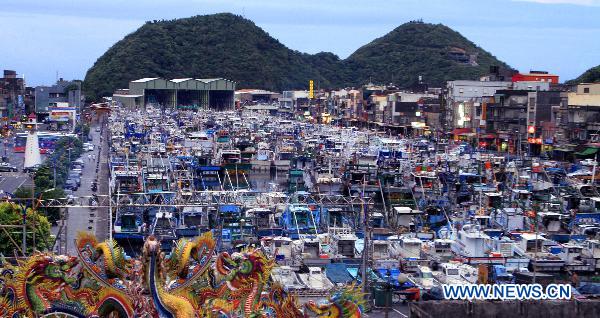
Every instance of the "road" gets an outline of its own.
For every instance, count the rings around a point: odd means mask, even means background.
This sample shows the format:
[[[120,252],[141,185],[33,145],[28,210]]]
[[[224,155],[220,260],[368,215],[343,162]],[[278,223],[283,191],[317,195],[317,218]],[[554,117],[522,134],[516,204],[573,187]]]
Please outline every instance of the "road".
[[[79,231],[89,231],[95,233],[97,232],[104,233],[104,235],[97,235],[99,240],[105,239],[107,228],[98,229],[97,224],[100,223],[104,224],[108,222],[107,217],[106,209],[74,208],[68,208],[66,214],[66,225],[63,230],[66,235],[62,237],[60,251],[66,251],[70,255],[76,255],[75,240]],[[82,172],[81,179],[81,186],[74,192],[73,196],[87,198],[91,197],[94,193],[91,189],[92,182],[98,177],[97,169],[101,175],[105,171],[100,171],[101,162],[104,162],[103,170],[105,170],[106,162],[106,146],[102,147],[102,152],[104,156],[99,156],[100,137],[100,133],[95,131],[95,127],[92,127],[90,134],[93,138],[92,143],[96,146],[93,152],[85,152],[82,157],[85,165]],[[88,159],[88,155],[94,155],[96,158]],[[102,144],[106,144],[105,139]]]
[[[30,177],[26,173],[16,172],[0,172],[0,190],[6,192],[10,193],[14,193],[16,189],[17,189],[24,184],[31,185]]]
[[[24,161],[24,153],[18,153],[14,152],[12,136],[8,145],[4,143],[0,144],[0,154],[8,159],[9,163],[17,168],[19,172],[0,172],[0,191],[12,193],[22,185],[31,186],[31,177],[26,173],[22,172]],[[46,158],[46,154],[41,155],[42,163]]]

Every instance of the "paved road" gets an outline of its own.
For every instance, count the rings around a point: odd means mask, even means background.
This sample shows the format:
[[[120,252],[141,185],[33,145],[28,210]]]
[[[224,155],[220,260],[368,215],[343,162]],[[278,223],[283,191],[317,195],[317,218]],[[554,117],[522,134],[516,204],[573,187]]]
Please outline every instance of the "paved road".
[[[5,192],[14,193],[15,190],[24,184],[31,185],[31,180],[28,174],[22,172],[24,160],[24,153],[15,153],[11,141],[5,149],[3,142],[1,152],[2,156],[7,157],[9,163],[14,166],[20,170],[17,172],[0,172],[0,190]]]
[[[109,155],[108,136],[107,129],[103,129],[102,132],[103,136],[103,140],[99,149],[99,162],[98,166],[99,170],[98,177],[98,194],[104,195],[108,195],[108,188],[109,174],[108,161]],[[97,209],[97,215],[95,233],[98,240],[102,241],[108,238],[109,231],[111,231],[109,220],[109,212],[107,207]]]
[[[103,216],[99,212],[100,209],[91,210],[90,208],[69,208],[67,212],[65,232],[66,234],[66,240],[62,240],[63,244],[62,251],[66,250],[68,254],[75,255],[76,251],[74,243],[78,233],[81,231],[87,231],[96,232],[96,225],[102,218],[106,218],[106,214]],[[100,133],[96,132],[93,126],[89,134],[93,137],[92,143],[96,146],[94,151],[90,152],[85,152],[82,157],[85,164],[81,178],[81,186],[74,192],[74,196],[87,198],[91,197],[94,193],[91,188],[92,183],[97,177],[96,169],[99,165],[98,161],[102,159],[99,155]],[[89,160],[88,155],[95,155],[95,159]],[[103,240],[103,237],[98,238]]]
[[[12,136],[8,144],[0,143],[0,154],[5,157],[7,157],[9,163],[19,169],[18,172],[0,172],[0,190],[5,192],[14,193],[14,191],[22,185],[31,186],[31,177],[26,173],[22,172],[24,161],[24,153],[18,153],[14,152]],[[42,162],[46,159],[46,154],[41,154]]]
[[[0,172],[0,190],[5,192],[14,193],[16,189],[25,184],[27,185],[31,185],[30,177],[27,174],[18,172]]]

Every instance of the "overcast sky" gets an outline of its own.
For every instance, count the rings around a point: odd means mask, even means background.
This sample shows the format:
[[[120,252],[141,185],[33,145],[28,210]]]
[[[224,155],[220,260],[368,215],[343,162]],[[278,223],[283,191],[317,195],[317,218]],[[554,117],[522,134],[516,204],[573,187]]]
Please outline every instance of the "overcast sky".
[[[363,45],[408,21],[419,19],[429,23],[444,23],[510,65],[522,71],[545,70],[561,75],[561,81],[572,79],[587,69],[600,64],[600,0],[371,0],[367,1],[339,0],[314,1],[260,0],[93,0],[1,0],[0,13],[0,69],[12,69],[25,76],[28,85],[52,84],[58,76],[67,79],[83,79],[88,68],[113,44],[142,25],[146,20],[169,19],[222,12],[231,12],[248,18],[290,48],[309,53],[328,51],[344,58]]]

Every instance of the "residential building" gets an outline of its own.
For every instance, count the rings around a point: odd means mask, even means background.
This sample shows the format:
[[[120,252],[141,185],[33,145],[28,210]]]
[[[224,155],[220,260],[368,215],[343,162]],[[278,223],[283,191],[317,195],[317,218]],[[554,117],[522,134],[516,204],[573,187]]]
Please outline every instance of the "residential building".
[[[492,99],[485,106],[486,112],[484,141],[490,144],[495,144],[499,150],[514,152],[521,150],[529,150],[536,154],[548,150],[555,142],[554,137],[557,132],[557,118],[560,112],[561,92],[556,91],[512,90],[498,90]]]
[[[309,92],[305,90],[298,90],[294,91],[284,91],[279,99],[278,98],[280,107],[283,112],[298,113],[304,114],[304,112],[309,110],[310,101],[309,98]]]
[[[583,83],[576,86],[573,91],[562,94],[563,100],[561,111],[562,119],[560,123],[561,128],[560,132],[567,141],[581,142],[592,141],[596,142],[600,141],[599,137],[600,131],[600,83]]]
[[[502,81],[485,81],[456,80],[447,82],[445,98],[445,130],[449,131],[456,128],[467,128],[471,129],[478,128],[485,125],[480,115],[485,113],[482,109],[483,103],[497,92],[495,91],[508,89],[512,86],[512,82]]]
[[[388,94],[387,99],[388,104],[387,111],[385,115],[385,123],[391,125],[396,125],[408,128],[408,127],[417,126],[422,129],[426,126],[439,126],[439,122],[440,104],[439,95],[426,93],[396,92]],[[415,125],[412,123],[420,123]]]
[[[83,98],[81,90],[81,81],[74,80],[72,81],[68,81],[61,78],[52,86],[39,86],[35,87],[35,112],[42,117],[48,116],[49,112],[49,107],[51,107],[57,103],[68,103],[69,107],[80,109],[83,103]]]
[[[26,115],[25,102],[26,89],[24,79],[17,77],[17,73],[12,70],[4,70],[3,78],[0,78],[0,115],[3,117],[13,117],[19,115]]]
[[[554,84],[559,84],[559,76],[551,74],[545,71],[531,71],[528,73],[520,74],[522,73],[517,73],[512,76],[512,82],[528,81],[547,82]]]

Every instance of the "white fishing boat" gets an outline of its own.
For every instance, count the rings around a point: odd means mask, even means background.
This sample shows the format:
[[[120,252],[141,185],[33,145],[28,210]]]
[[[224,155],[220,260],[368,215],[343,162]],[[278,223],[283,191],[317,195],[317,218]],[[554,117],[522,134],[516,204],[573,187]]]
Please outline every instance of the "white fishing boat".
[[[560,246],[553,245],[553,241],[546,239],[542,234],[528,233],[522,233],[520,243],[516,248],[518,252],[523,254],[530,259],[531,266],[537,271],[544,271],[553,272],[562,270],[566,262],[560,258],[556,253],[550,253],[560,250]]]
[[[433,273],[434,277],[439,281],[444,284],[464,284],[469,282],[461,277],[460,272],[459,264],[452,262],[446,262],[448,263],[443,263],[439,265],[439,271]]]
[[[296,273],[293,271],[291,267],[287,266],[278,266],[272,269],[271,276],[272,282],[279,283],[283,287],[285,291],[289,292],[294,291],[299,291],[304,289],[307,287],[299,279]]]
[[[327,291],[331,290],[334,286],[331,282],[322,271],[321,267],[308,267],[308,273],[302,273],[298,274],[300,281],[309,289],[313,291]]]
[[[467,259],[472,258],[487,258],[489,247],[487,243],[491,238],[483,232],[481,230],[479,225],[468,224],[463,226],[463,227],[457,234],[456,240],[454,240],[451,246],[453,251],[456,256]]]
[[[562,249],[558,255],[565,263],[565,268],[571,271],[584,272],[595,271],[595,263],[588,259],[582,259],[582,254],[584,246],[578,244],[572,243],[566,243],[562,245]]]
[[[332,258],[355,258],[359,256],[356,249],[355,245],[358,238],[352,229],[348,227],[330,227],[329,230],[330,245],[329,243],[330,250],[330,254]]]
[[[600,240],[588,240],[583,244],[584,248],[582,251],[582,259],[594,264],[595,266],[595,270],[598,271],[600,270]]]

